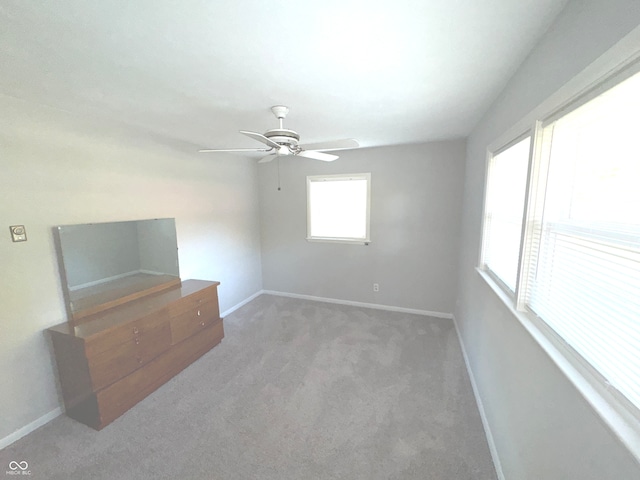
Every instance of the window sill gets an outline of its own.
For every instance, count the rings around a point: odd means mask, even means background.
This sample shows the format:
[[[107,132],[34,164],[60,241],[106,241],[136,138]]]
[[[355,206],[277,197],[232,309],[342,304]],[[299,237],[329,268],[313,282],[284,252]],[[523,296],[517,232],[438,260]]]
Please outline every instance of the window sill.
[[[308,237],[305,239],[309,242],[322,243],[335,243],[344,244],[359,245],[363,245],[368,246],[371,242],[370,240],[354,239],[348,239],[324,237]]]
[[[602,419],[638,462],[640,462],[640,420],[614,397],[607,387],[576,359],[574,354],[551,332],[549,327],[533,314],[517,310],[514,305],[513,300],[491,277],[488,273],[476,267],[477,274],[484,280],[521,324]]]

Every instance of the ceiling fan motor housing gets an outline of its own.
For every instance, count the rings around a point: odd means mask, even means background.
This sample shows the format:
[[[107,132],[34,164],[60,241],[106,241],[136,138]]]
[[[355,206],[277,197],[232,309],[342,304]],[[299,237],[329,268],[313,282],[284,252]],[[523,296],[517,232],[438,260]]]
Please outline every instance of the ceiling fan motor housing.
[[[264,133],[264,136],[277,143],[282,145],[286,145],[292,147],[296,147],[299,141],[299,137],[298,133],[292,130],[284,129],[272,129]]]

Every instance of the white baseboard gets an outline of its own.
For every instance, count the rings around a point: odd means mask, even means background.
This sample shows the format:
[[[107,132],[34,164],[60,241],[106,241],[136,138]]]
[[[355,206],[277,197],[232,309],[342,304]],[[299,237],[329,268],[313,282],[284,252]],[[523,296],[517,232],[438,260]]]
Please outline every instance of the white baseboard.
[[[453,317],[453,321],[457,335],[472,388],[485,433],[488,445],[498,479],[499,480],[505,480],[505,479],[497,449],[480,395],[464,344],[455,317]]]
[[[59,416],[64,413],[63,407],[59,407],[42,416],[0,440],[0,450],[5,448],[13,443]]]
[[[243,306],[259,296],[264,293],[264,290],[260,290],[244,300],[230,308],[220,314],[220,317],[224,318],[225,317]]]
[[[393,306],[378,304],[360,302],[307,295],[290,293],[268,290],[262,290],[261,293],[278,296],[315,301],[338,304],[389,311],[415,314],[446,319],[453,319],[453,315],[451,313],[447,313],[408,308]]]

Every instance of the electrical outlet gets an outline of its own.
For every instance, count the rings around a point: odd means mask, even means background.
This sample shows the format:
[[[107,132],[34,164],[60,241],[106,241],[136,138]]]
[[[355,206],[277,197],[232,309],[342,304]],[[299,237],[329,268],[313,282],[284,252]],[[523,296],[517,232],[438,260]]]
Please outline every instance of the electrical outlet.
[[[373,290],[374,292],[378,292],[379,290],[379,285],[378,283],[374,283],[373,286]]]

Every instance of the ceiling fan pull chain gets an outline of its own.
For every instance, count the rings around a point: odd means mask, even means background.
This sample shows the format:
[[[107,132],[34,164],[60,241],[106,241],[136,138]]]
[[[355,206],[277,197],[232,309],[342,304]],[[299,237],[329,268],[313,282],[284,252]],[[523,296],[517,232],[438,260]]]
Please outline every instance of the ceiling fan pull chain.
[[[277,171],[278,187],[278,191],[281,191],[280,174],[280,156],[278,156],[277,161]]]

